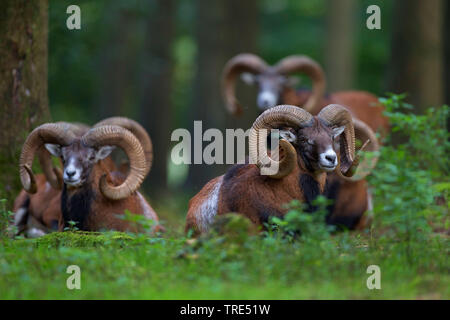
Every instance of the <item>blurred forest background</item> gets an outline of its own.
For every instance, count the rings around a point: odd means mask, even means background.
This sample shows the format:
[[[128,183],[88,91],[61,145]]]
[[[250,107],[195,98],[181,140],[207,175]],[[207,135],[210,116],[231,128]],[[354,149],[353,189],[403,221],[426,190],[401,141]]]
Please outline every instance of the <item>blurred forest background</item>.
[[[154,143],[155,158],[152,170],[143,187],[152,200],[167,191],[194,194],[211,178],[224,172],[224,166],[209,166],[205,165],[177,166],[170,162],[171,132],[177,128],[192,128],[194,120],[203,120],[203,128],[248,128],[257,115],[255,89],[238,83],[238,95],[246,107],[242,119],[234,119],[226,112],[220,92],[220,79],[223,66],[234,55],[243,52],[254,52],[271,64],[290,54],[306,54],[321,63],[326,72],[329,91],[354,89],[366,90],[378,95],[390,92],[409,94],[407,101],[417,106],[417,113],[431,106],[437,106],[450,102],[450,25],[450,2],[442,0],[401,0],[391,1],[369,0],[232,0],[223,1],[191,0],[161,0],[139,1],[108,0],[84,1],[63,0],[53,1],[37,0],[28,5],[25,1],[2,0],[0,4],[0,51],[1,61],[0,90],[4,104],[0,111],[1,130],[2,170],[18,181],[17,159],[24,137],[11,128],[14,122],[28,131],[44,121],[73,121],[91,124],[110,116],[126,116],[137,120],[146,127]],[[27,58],[20,55],[21,49],[25,56],[41,61],[44,84],[33,84],[39,91],[34,107],[41,109],[38,117],[26,122],[14,120],[11,116],[30,95],[25,92],[22,100],[14,98],[17,80],[4,70],[10,56],[13,64],[20,60],[25,71]],[[81,7],[81,30],[68,30],[66,26],[66,7],[75,3]],[[367,7],[373,3],[381,8],[381,30],[366,29]],[[23,47],[14,48],[14,35],[20,36],[21,31],[25,40],[17,40]],[[23,13],[11,14],[18,5],[28,7]],[[27,49],[27,43],[33,41],[33,46],[40,41],[43,47]],[[45,85],[45,63],[48,67],[48,89]],[[8,178],[4,175],[0,180],[8,189]],[[49,44],[45,49],[46,36]]]

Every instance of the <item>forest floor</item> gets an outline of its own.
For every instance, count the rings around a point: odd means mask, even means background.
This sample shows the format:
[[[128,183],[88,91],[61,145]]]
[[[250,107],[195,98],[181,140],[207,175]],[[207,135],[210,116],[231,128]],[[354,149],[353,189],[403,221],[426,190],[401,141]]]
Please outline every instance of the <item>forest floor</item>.
[[[186,238],[182,231],[183,219],[179,216],[168,220],[173,227],[166,225],[171,231],[159,237],[153,237],[143,234],[129,234],[113,232],[95,233],[68,232],[55,233],[36,239],[0,240],[0,299],[450,299],[450,265],[448,257],[448,236],[432,232],[426,241],[409,242],[386,239],[381,233],[377,234],[374,229],[363,232],[341,232],[333,235],[313,234],[294,240],[275,234],[254,234],[247,223],[234,216],[224,222],[226,232],[218,231],[195,240]],[[78,265],[81,271],[81,290],[69,290],[65,283],[71,275],[66,272],[69,265]],[[369,265],[380,266],[380,289],[369,290],[366,283],[371,274],[366,271]]]

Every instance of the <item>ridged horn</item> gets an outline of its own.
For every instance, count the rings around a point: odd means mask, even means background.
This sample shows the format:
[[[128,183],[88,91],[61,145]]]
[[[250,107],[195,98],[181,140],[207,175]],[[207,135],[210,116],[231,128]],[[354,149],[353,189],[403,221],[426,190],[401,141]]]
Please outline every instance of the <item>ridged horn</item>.
[[[303,109],[290,105],[280,105],[264,111],[254,122],[250,131],[249,142],[249,152],[250,160],[254,163],[261,169],[261,173],[276,179],[280,179],[288,175],[292,170],[297,162],[297,154],[295,149],[290,143],[285,140],[280,140],[280,146],[286,153],[285,157],[280,161],[271,158],[268,154],[266,145],[267,141],[267,137],[270,133],[270,129],[275,129],[283,126],[299,128],[308,126],[312,124],[313,116]]]
[[[54,189],[61,190],[64,184],[61,171],[59,168],[53,167],[52,156],[44,146],[41,146],[37,152],[40,165],[47,180]],[[56,124],[61,124],[67,127],[71,131],[73,132],[75,136],[80,137],[88,131],[91,128],[85,124],[81,123],[74,123],[64,122],[56,122]]]
[[[52,156],[43,144],[37,151],[38,158],[40,166],[46,178],[49,183],[54,189],[61,190],[63,186],[63,182],[61,170],[59,168],[53,167]]]
[[[356,181],[364,179],[368,175],[369,175],[376,165],[379,157],[378,152],[380,148],[379,142],[375,134],[369,126],[361,120],[353,118],[353,122],[355,134],[355,139],[362,142],[362,146],[356,154],[352,165],[349,169],[349,171],[354,173],[348,179],[345,175],[344,178],[352,181]],[[361,163],[360,160],[360,151],[367,151],[372,152],[375,154],[370,158],[365,157]]]
[[[344,133],[343,132],[344,137],[340,139],[340,154],[338,168],[337,166],[336,171],[342,178],[351,178],[355,172],[354,170],[358,163],[358,158],[355,159],[355,135],[353,121],[351,114],[346,108],[341,105],[335,104],[330,104],[321,110],[318,116],[323,121],[330,127],[336,127],[345,126]]]
[[[242,107],[235,95],[235,88],[236,78],[240,73],[247,72],[258,74],[269,68],[266,62],[256,55],[247,53],[237,55],[228,61],[224,68],[222,76],[222,92],[228,111],[234,115],[240,115],[242,112]]]
[[[81,138],[83,144],[88,147],[99,148],[106,145],[117,146],[123,150],[129,159],[130,167],[129,174],[123,183],[118,186],[113,186],[109,184],[104,174],[100,179],[99,187],[102,194],[107,198],[113,200],[119,200],[127,198],[139,188],[145,177],[145,173],[147,166],[143,148],[133,133],[122,127],[114,125],[107,125],[105,126],[97,127],[90,130]]]
[[[124,128],[130,131],[134,134],[141,144],[144,151],[146,162],[146,166],[145,175],[147,175],[151,169],[153,158],[153,149],[152,142],[146,130],[137,122],[131,119],[124,117],[111,117],[97,123],[94,127],[97,127],[107,125],[116,125]]]
[[[63,123],[55,124],[57,123],[47,123],[35,128],[28,136],[23,146],[19,162],[20,177],[22,185],[26,192],[31,193],[35,193],[37,189],[34,175],[31,169],[34,157],[39,150],[42,151],[44,144],[49,143],[61,145],[69,145],[75,138],[75,136],[68,125]],[[43,169],[45,173],[52,165],[47,160],[51,158],[44,155],[41,155],[43,163]],[[55,179],[61,179],[57,172],[53,172]],[[56,187],[59,187],[59,182],[57,182]],[[48,170],[46,174],[50,174]]]
[[[291,73],[302,73],[306,75],[311,78],[312,82],[312,93],[308,100],[302,107],[304,109],[309,112],[311,112],[317,108],[321,101],[325,92],[326,82],[324,72],[320,65],[312,59],[306,56],[296,55],[291,55],[293,56],[288,56],[279,61],[274,67],[274,70],[279,73],[285,75]]]

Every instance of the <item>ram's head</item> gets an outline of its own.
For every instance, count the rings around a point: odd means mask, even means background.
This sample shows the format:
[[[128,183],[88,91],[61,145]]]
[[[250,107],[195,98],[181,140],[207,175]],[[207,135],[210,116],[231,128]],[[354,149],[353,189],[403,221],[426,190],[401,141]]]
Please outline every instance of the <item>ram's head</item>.
[[[99,161],[107,157],[115,146],[124,150],[130,161],[130,168],[128,176],[123,183],[118,186],[110,185],[105,174],[100,177],[99,186],[101,193],[106,197],[112,200],[124,199],[137,190],[148,172],[150,164],[146,158],[142,146],[133,133],[122,127],[114,125],[104,125],[95,127],[89,130],[81,136],[74,133],[69,124],[65,123],[48,123],[40,126],[33,130],[25,141],[20,158],[20,176],[22,184],[25,190],[30,193],[36,192],[36,183],[31,167],[35,153],[44,146],[54,155],[60,157],[63,163],[63,182],[70,187],[79,187],[88,182],[94,165]]]
[[[237,115],[242,112],[242,108],[235,95],[235,82],[239,74],[244,82],[258,87],[257,104],[261,112],[275,106],[280,103],[281,95],[284,89],[293,87],[298,80],[288,75],[295,73],[303,73],[310,77],[312,81],[312,95],[303,107],[306,110],[312,110],[319,103],[323,96],[325,91],[325,78],[323,70],[318,63],[308,57],[295,55],[286,57],[273,66],[269,66],[266,62],[256,55],[245,53],[236,56],[229,60],[224,69],[222,79],[222,92],[225,100],[226,106],[232,114]]]
[[[374,165],[363,165],[358,171],[359,156],[355,154],[355,135],[354,124],[351,114],[345,107],[335,104],[325,107],[316,117],[299,107],[288,105],[280,105],[266,111],[257,118],[252,127],[249,139],[250,159],[261,168],[261,173],[278,179],[282,178],[290,174],[296,165],[303,166],[308,172],[330,172],[335,170],[344,179],[350,180],[358,172],[358,180],[369,174]],[[279,143],[281,156],[273,156],[273,152],[267,152],[267,139],[272,129],[279,129],[280,139]],[[372,148],[379,148],[375,136],[369,127],[364,126],[365,134],[360,134],[360,138],[365,139],[361,150],[370,144]],[[358,121],[358,126],[362,125]]]

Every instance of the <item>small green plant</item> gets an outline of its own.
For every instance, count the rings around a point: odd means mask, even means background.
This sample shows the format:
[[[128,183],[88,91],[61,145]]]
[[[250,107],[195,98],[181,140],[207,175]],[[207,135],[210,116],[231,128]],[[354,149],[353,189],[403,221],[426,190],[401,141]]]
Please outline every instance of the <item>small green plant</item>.
[[[268,234],[272,235],[278,231],[282,233],[284,237],[290,241],[301,235],[302,241],[320,241],[329,238],[331,232],[335,230],[334,226],[326,225],[325,220],[327,213],[327,206],[329,206],[331,201],[323,196],[318,196],[313,202],[313,206],[317,208],[313,213],[305,212],[305,204],[297,200],[294,200],[287,204],[288,211],[283,218],[276,217],[272,217],[267,225],[266,224]]]
[[[16,234],[17,230],[17,227],[12,224],[12,220],[14,215],[14,213],[6,209],[7,199],[0,199],[0,238],[6,238],[13,234]]]
[[[143,233],[150,233],[154,228],[157,224],[157,222],[153,220],[149,219],[145,216],[143,215],[135,214],[126,209],[124,213],[125,214],[119,214],[115,216],[120,219],[128,222]]]
[[[94,232],[55,232],[36,239],[0,240],[0,289],[0,298],[9,299],[262,299],[449,299],[450,291],[448,230],[450,226],[448,216],[448,193],[450,185],[443,155],[448,154],[448,134],[444,129],[442,117],[448,115],[446,107],[419,116],[410,114],[411,107],[403,103],[403,96],[392,95],[384,99],[393,128],[406,139],[394,146],[386,142],[380,152],[380,159],[372,174],[368,178],[374,199],[374,223],[372,229],[361,232],[335,232],[325,222],[327,199],[320,197],[312,204],[318,209],[310,214],[298,200],[288,204],[285,218],[272,218],[265,231],[255,230],[254,224],[242,215],[231,214],[218,216],[210,232],[193,239],[184,233],[165,234],[157,238],[144,233]],[[76,264],[82,268],[87,285],[77,292],[60,289],[66,280],[66,266]],[[382,271],[382,290],[368,290],[366,285],[368,265],[379,265]],[[148,231],[154,223],[144,217],[127,212],[119,217]],[[174,225],[184,225],[186,212],[182,211],[174,220]],[[0,205],[0,219],[11,218],[5,207]]]
[[[409,170],[417,169],[426,170],[437,181],[444,179],[448,179],[450,166],[450,160],[448,156],[450,149],[450,143],[448,130],[445,123],[450,115],[450,108],[446,105],[435,108],[428,108],[424,115],[417,115],[410,112],[415,108],[404,101],[406,94],[398,95],[390,94],[385,98],[378,99],[386,108],[385,115],[388,116],[392,127],[392,133],[401,137],[405,142],[392,148],[399,152],[399,156],[403,157],[402,161],[406,160]],[[389,143],[392,139],[392,136],[387,138]]]
[[[72,220],[67,222],[69,226],[64,228],[64,231],[73,231],[71,232],[79,231],[79,229],[76,225],[79,223],[75,221],[73,221]]]
[[[449,187],[448,174],[449,135],[446,129],[446,120],[449,114],[449,109],[446,105],[439,108],[431,108],[423,115],[416,115],[409,112],[414,107],[404,102],[405,95],[395,95],[391,94],[386,98],[379,98],[386,108],[385,114],[389,117],[393,132],[401,136],[403,142],[396,145],[386,145],[381,148],[380,160],[372,174],[368,178],[375,196],[375,212],[380,229],[385,231],[384,238],[394,239],[406,245],[406,252],[412,257],[412,243],[426,241],[433,230],[431,226],[445,222],[448,217],[448,205],[440,205],[438,199],[447,199]]]

